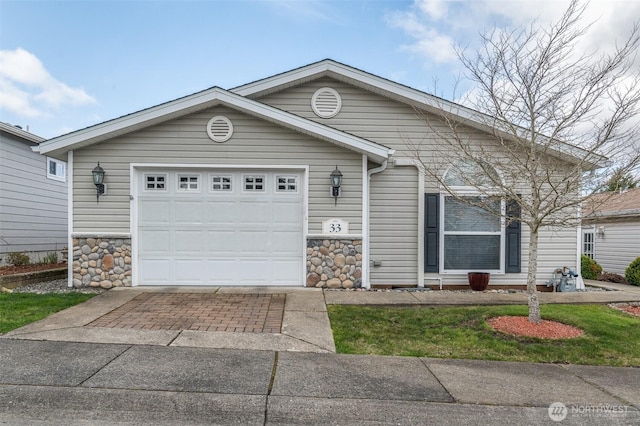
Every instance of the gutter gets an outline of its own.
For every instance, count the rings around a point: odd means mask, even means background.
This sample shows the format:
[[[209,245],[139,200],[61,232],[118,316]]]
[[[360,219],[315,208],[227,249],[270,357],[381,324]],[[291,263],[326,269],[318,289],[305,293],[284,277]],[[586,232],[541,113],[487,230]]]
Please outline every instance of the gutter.
[[[632,217],[640,217],[640,209],[627,209],[629,210],[612,211],[608,211],[593,213],[583,217],[582,219],[585,221],[596,221],[599,219],[629,218]]]

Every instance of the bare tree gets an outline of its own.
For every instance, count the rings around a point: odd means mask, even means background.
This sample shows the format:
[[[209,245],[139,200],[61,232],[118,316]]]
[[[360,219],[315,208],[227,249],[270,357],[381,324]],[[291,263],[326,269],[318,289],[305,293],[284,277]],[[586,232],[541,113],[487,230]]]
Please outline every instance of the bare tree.
[[[635,56],[640,42],[640,30],[637,22],[626,41],[608,54],[581,53],[577,46],[590,27],[582,23],[586,5],[573,0],[558,22],[546,28],[535,22],[530,26],[509,32],[496,29],[482,36],[482,47],[472,54],[458,48],[459,57],[475,87],[465,102],[471,109],[442,102],[439,112],[422,112],[432,133],[423,140],[410,140],[408,144],[427,176],[438,182],[451,197],[499,216],[505,224],[517,220],[529,229],[527,288],[529,295],[529,321],[541,322],[536,286],[539,233],[541,229],[575,227],[579,220],[581,202],[606,186],[612,164],[619,173],[626,174],[640,164],[640,147],[638,143],[638,114],[640,106],[640,75]],[[464,196],[452,186],[473,188],[476,197]],[[495,203],[497,197],[519,208],[505,208],[505,203]],[[487,136],[478,136],[478,127]]]

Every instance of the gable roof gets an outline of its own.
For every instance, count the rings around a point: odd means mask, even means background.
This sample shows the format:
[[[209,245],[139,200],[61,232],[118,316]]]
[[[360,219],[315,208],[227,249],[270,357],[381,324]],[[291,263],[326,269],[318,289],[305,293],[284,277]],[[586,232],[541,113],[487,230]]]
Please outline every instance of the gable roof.
[[[514,139],[512,134],[491,127],[488,123],[496,123],[496,119],[480,112],[464,106],[427,93],[349,66],[330,59],[326,59],[315,63],[231,89],[235,93],[253,99],[307,82],[327,77],[355,86],[376,94],[404,103],[421,110],[436,114],[444,113],[452,116],[459,122],[486,133],[496,132],[509,141]],[[576,146],[560,141],[554,141],[552,150],[560,156],[569,156],[582,159],[589,158],[588,163],[596,168],[608,165],[607,157],[588,152]],[[548,140],[541,136],[541,140]]]
[[[583,210],[586,218],[592,219],[597,218],[614,218],[632,217],[636,216],[640,218],[640,187],[616,194],[606,193],[596,194],[589,199],[585,204]]]
[[[0,122],[0,131],[8,133],[18,137],[21,141],[30,143],[32,145],[36,145],[46,139],[23,130],[19,127],[14,126],[6,123]]]
[[[222,105],[285,127],[369,156],[372,160],[380,163],[393,153],[391,149],[370,141],[261,103],[217,87],[203,91],[102,123],[45,141],[35,150],[42,154],[59,155],[65,152],[87,146],[192,113],[215,106]]]

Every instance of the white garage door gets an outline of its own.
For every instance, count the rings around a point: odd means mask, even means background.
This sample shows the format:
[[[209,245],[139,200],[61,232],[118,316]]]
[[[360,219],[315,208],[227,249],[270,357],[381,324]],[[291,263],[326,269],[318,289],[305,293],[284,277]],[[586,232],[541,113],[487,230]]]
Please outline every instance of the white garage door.
[[[142,285],[303,285],[303,264],[302,232],[303,228],[303,196],[302,173],[283,171],[206,171],[176,170],[159,172],[143,171],[138,174],[138,282]]]

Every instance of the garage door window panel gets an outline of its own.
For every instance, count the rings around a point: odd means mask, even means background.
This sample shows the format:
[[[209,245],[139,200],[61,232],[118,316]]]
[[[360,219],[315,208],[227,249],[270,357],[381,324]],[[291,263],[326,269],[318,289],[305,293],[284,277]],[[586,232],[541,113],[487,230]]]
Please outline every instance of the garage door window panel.
[[[262,175],[243,175],[244,186],[243,190],[246,192],[265,192],[266,187],[265,182],[266,184],[266,176]]]
[[[281,193],[298,193],[298,180],[297,176],[276,176],[276,192]]]
[[[145,174],[144,177],[145,184],[144,189],[146,191],[158,191],[167,192],[167,174]]]
[[[229,175],[212,175],[211,178],[211,192],[233,192],[233,177]]]
[[[178,192],[200,192],[200,175],[184,175],[178,174]]]

